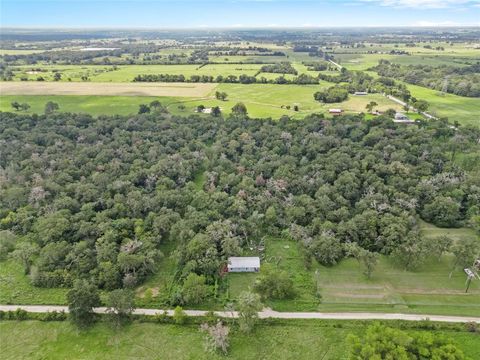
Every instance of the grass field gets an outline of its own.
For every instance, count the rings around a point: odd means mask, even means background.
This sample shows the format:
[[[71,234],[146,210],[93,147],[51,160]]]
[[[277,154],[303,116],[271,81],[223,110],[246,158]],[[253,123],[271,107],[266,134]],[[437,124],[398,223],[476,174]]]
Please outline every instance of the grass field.
[[[0,95],[74,95],[129,96],[158,96],[185,97],[203,97],[209,95],[215,88],[218,84],[212,83],[113,83],[68,82],[67,82],[0,82]]]
[[[59,96],[39,96],[12,95],[10,96],[2,96],[0,99],[0,111],[14,111],[11,106],[11,102],[16,101],[23,103],[28,103],[31,107],[27,113],[43,113],[45,105],[48,101],[53,101],[59,104],[60,111],[65,112],[77,112],[86,113],[94,115],[109,115],[113,114],[126,115],[138,113],[138,108],[140,104],[147,104],[156,99],[155,97],[114,96],[73,96],[69,95]]]
[[[259,324],[252,333],[246,335],[233,330],[230,335],[230,353],[226,356],[209,354],[204,351],[203,336],[196,325],[184,326],[144,323],[134,323],[116,331],[107,325],[100,323],[85,331],[78,331],[69,322],[9,321],[0,321],[1,358],[5,360],[40,359],[154,359],[176,360],[189,359],[273,359],[277,360],[298,359],[301,353],[301,359],[309,359],[338,360],[347,359],[348,349],[347,336],[351,334],[362,335],[366,322],[349,322],[305,321],[296,320],[279,322],[274,324]],[[438,330],[434,334],[450,338],[472,359],[480,359],[480,349],[478,345],[478,335],[461,331]]]
[[[407,84],[407,86],[413,96],[420,99],[424,99],[428,101],[430,105],[428,112],[441,117],[448,117],[451,122],[458,121],[460,124],[480,126],[480,98],[473,98],[463,97],[451,94],[444,94],[434,90],[419,86]]]
[[[235,84],[220,84],[214,89],[212,84],[183,84],[187,85],[201,85],[197,88],[170,88],[142,87],[142,91],[149,92],[170,92],[171,95],[157,98],[141,96],[89,96],[59,95],[55,96],[35,95],[5,95],[0,98],[0,111],[12,111],[11,102],[16,101],[30,104],[29,113],[43,113],[46,102],[53,101],[59,103],[60,111],[71,112],[85,112],[93,115],[114,114],[136,114],[140,104],[147,104],[156,99],[166,106],[171,113],[182,115],[193,114],[196,107],[201,104],[208,107],[219,106],[226,115],[237,102],[244,102],[247,107],[249,116],[256,118],[264,118],[269,117],[277,119],[283,115],[287,115],[293,118],[301,118],[312,113],[327,113],[329,108],[340,108],[349,113],[357,113],[365,111],[366,104],[371,101],[375,101],[379,104],[378,109],[383,110],[390,108],[401,109],[398,105],[377,94],[359,97],[352,96],[345,102],[333,104],[323,104],[314,100],[313,93],[329,85],[325,83],[321,85],[312,85],[308,86],[294,85],[256,84],[249,85]],[[216,90],[223,91],[229,95],[227,101],[216,100],[213,95]],[[184,95],[193,92],[203,93],[196,97],[176,96],[180,92],[184,92]],[[59,89],[70,84],[64,83],[47,83]],[[135,89],[131,85],[138,84],[117,84],[122,89]],[[87,88],[93,89],[98,84],[86,83]],[[9,83],[9,84],[25,86],[28,91],[27,83]],[[294,105],[299,105],[299,112],[294,111]],[[102,89],[112,84],[102,84]],[[184,110],[179,109],[179,105],[185,106]],[[80,87],[76,91],[82,91]]]
[[[62,289],[56,288],[52,289],[35,287],[32,285],[28,276],[24,275],[23,269],[21,265],[15,262],[10,260],[0,262],[0,304],[66,304],[66,295],[67,289]]]
[[[347,259],[332,267],[314,266],[309,272],[305,269],[303,259],[295,242],[273,238],[267,240],[265,260],[288,272],[293,278],[297,295],[294,300],[271,301],[266,304],[280,311],[294,310],[299,311],[372,311],[428,313],[467,315],[480,315],[480,282],[472,283],[469,294],[465,294],[465,275],[460,269],[449,278],[452,258],[450,254],[439,259],[428,259],[424,266],[413,272],[403,270],[390,258],[381,256],[377,267],[370,280],[363,275],[361,267],[355,259]],[[422,235],[428,238],[433,238],[446,233],[456,241],[477,236],[472,230],[464,228],[460,229],[441,229],[429,224],[422,222]],[[257,274],[229,274],[230,297],[235,297],[242,291],[252,287]],[[322,299],[316,297],[317,284]]]
[[[205,66],[195,65],[120,65],[116,67],[103,65],[45,65],[21,66],[11,67],[15,75],[14,80],[20,80],[23,76],[30,80],[35,80],[38,76],[42,76],[47,81],[52,81],[54,72],[59,72],[63,75],[61,81],[80,81],[82,76],[88,76],[91,82],[132,82],[136,75],[147,74],[182,74],[188,78],[192,75],[209,75],[214,76],[221,75],[225,76],[230,75],[234,75],[238,76],[243,74],[254,75],[261,68],[262,64],[209,64]],[[36,70],[41,68],[41,72]]]

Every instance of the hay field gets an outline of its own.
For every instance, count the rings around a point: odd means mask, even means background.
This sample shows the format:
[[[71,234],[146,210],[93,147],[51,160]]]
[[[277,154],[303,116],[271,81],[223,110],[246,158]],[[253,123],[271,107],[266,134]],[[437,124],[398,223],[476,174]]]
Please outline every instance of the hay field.
[[[82,82],[0,82],[0,95],[80,95],[125,96],[163,96],[186,97],[201,97],[208,96],[217,85],[212,83],[204,84],[206,83],[104,83]]]

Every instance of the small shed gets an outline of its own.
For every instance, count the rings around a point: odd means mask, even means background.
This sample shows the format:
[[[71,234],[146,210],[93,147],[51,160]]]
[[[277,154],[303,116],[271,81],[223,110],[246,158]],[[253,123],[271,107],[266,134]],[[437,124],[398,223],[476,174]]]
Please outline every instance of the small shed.
[[[260,257],[229,257],[227,266],[228,272],[258,272],[260,268]]]
[[[358,91],[354,93],[354,95],[359,96],[364,96],[368,95],[368,92],[360,91]]]
[[[343,111],[342,109],[329,109],[329,113],[335,115],[341,115]]]
[[[395,115],[395,120],[411,120],[403,113],[397,112]]]

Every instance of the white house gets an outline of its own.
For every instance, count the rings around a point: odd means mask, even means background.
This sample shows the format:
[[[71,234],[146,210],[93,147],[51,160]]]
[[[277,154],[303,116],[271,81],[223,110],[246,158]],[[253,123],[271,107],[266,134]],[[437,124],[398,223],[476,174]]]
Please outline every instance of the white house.
[[[229,257],[227,266],[228,272],[258,272],[260,268],[260,257]]]
[[[341,109],[329,109],[329,113],[334,115],[338,115],[342,114],[343,110]]]
[[[395,115],[395,120],[410,120],[407,115],[406,115],[403,113],[397,112]]]

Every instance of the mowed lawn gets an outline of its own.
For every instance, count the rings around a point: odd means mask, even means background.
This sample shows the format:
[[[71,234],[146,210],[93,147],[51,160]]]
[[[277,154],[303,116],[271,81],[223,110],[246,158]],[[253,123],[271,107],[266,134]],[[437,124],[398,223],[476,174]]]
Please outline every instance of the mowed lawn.
[[[336,322],[309,320],[290,320],[269,324],[259,324],[251,334],[244,334],[232,329],[230,336],[230,350],[227,356],[207,353],[204,349],[204,334],[199,331],[198,325],[187,325],[183,326],[147,323],[134,323],[116,331],[106,324],[100,323],[87,330],[79,331],[68,322],[10,321],[0,321],[0,356],[3,360],[78,359],[118,360],[127,359],[163,359],[168,360],[199,359],[266,359],[282,360],[293,359],[309,359],[338,360],[347,359],[349,349],[347,338],[349,334],[363,335],[367,322]],[[450,338],[472,359],[480,359],[480,347],[478,347],[478,335],[462,331],[450,331],[445,330],[434,332],[439,336]]]

